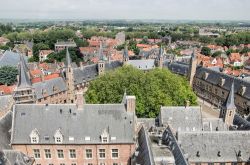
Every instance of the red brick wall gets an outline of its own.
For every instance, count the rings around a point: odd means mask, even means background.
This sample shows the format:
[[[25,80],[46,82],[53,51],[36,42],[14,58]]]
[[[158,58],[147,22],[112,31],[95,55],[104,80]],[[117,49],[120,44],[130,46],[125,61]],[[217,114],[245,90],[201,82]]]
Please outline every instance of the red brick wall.
[[[60,165],[60,163],[64,163],[66,165],[72,165],[70,164],[75,163],[78,165],[84,165],[88,163],[92,163],[94,165],[98,165],[101,163],[105,163],[105,165],[113,165],[113,163],[117,163],[120,165],[126,165],[130,163],[130,158],[132,154],[133,154],[135,149],[135,145],[133,144],[125,144],[111,145],[107,144],[107,145],[103,144],[105,145],[12,145],[12,147],[16,150],[20,151],[29,156],[34,157],[33,153],[33,149],[39,149],[41,158],[39,159],[35,159],[35,163],[34,164],[48,165],[49,164]],[[118,159],[112,159],[111,154],[111,149],[117,149],[119,150],[119,154]],[[99,159],[99,154],[98,150],[101,149],[105,149],[106,158],[104,159]],[[71,149],[75,149],[76,151],[76,159],[69,158],[69,150]],[[92,149],[92,153],[93,155],[92,159],[88,159],[87,160],[85,150],[88,149]],[[50,149],[51,155],[51,159],[46,159],[45,157],[45,153],[44,149]],[[64,154],[64,158],[58,158],[57,153],[57,149],[62,149]]]

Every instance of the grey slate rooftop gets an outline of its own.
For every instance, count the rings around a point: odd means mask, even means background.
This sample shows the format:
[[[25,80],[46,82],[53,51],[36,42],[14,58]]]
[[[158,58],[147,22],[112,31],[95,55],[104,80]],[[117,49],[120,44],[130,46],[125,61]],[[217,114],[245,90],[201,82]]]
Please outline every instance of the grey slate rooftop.
[[[178,141],[181,147],[185,154],[188,154],[188,160],[191,162],[236,162],[239,160],[245,161],[250,161],[250,141],[249,139],[250,135],[250,131],[222,131],[206,132],[178,132]],[[238,158],[237,155],[242,155]]]
[[[40,99],[44,97],[43,92],[43,91],[46,92],[46,96],[54,95],[54,94],[62,92],[67,91],[67,87],[65,81],[64,82],[63,78],[59,77],[57,78],[56,78],[44,81],[45,82],[40,82],[32,84],[32,86],[35,90],[36,95],[37,99]]]
[[[155,60],[153,59],[149,59],[147,60],[130,60],[129,59],[128,64],[133,66],[138,69],[143,70],[150,70],[155,68]]]
[[[9,130],[10,132],[12,125],[12,112],[10,111],[1,118],[0,119],[0,151],[4,149],[11,149],[10,142],[10,138],[11,138]]]
[[[63,137],[63,144],[97,144],[101,143],[100,136],[106,128],[107,129],[111,138],[115,136],[115,140],[110,140],[110,143],[134,143],[134,136],[133,132],[134,128],[134,114],[132,113],[126,112],[124,104],[104,104],[106,105],[98,104],[94,105],[90,104],[85,104],[82,110],[78,110],[76,105],[72,104],[52,104],[46,105],[42,104],[38,105],[32,104],[21,104],[15,105],[14,112],[14,116],[12,138],[12,144],[29,144],[30,140],[29,136],[33,129],[37,129],[40,138],[39,143],[44,144],[55,144],[54,136],[55,132],[60,129],[62,133]],[[69,140],[71,136],[75,140]],[[86,136],[90,138],[90,140],[86,140]],[[29,121],[28,123],[25,121]]]
[[[2,150],[4,151],[0,151],[0,164],[7,165],[32,165],[34,161],[35,160],[18,151],[10,150]]]
[[[74,74],[75,85],[90,81],[96,78],[97,78],[98,74],[98,68],[97,64],[91,64],[93,65],[89,65],[82,67],[84,68],[74,68],[73,72]],[[122,63],[118,61],[113,61],[105,63],[105,71],[109,71],[122,66]]]
[[[10,66],[14,66],[17,67],[19,62],[20,62],[20,55],[17,53],[7,50],[6,50],[2,56],[0,58],[0,67],[10,65]],[[24,58],[27,63],[27,57],[24,57]]]
[[[196,106],[198,107],[162,107],[159,116],[159,122],[160,126],[165,125],[169,125],[176,131],[197,131],[202,130],[202,120],[200,107]]]
[[[206,81],[212,84],[217,85],[220,83],[221,79],[221,78],[225,79],[225,83],[221,87],[226,90],[229,91],[230,91],[233,81],[234,83],[234,93],[235,93],[239,92],[242,86],[244,86],[246,87],[246,91],[244,92],[243,97],[250,99],[250,84],[249,82],[244,80],[245,79],[241,79],[225,74],[224,73],[215,71],[208,68],[201,67],[197,67],[196,74],[195,76],[201,79],[203,79],[203,75],[206,73],[208,74],[208,78],[207,76]]]

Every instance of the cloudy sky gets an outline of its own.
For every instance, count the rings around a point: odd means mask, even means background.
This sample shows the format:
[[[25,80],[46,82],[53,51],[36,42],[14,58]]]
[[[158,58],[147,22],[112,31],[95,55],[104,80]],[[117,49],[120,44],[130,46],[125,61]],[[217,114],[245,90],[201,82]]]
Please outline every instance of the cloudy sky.
[[[181,19],[196,20],[196,19],[203,20],[250,20],[250,0],[0,0],[0,18],[37,19],[164,19],[168,20],[170,19],[177,20]]]

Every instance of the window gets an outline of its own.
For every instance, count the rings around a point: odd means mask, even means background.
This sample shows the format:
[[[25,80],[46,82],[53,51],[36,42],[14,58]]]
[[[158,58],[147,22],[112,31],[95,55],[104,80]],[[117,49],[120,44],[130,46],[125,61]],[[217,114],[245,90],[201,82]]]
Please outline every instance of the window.
[[[112,158],[118,158],[119,153],[118,155],[118,149],[112,149]]]
[[[105,163],[100,163],[100,165],[105,165]]]
[[[35,149],[33,150],[34,156],[34,158],[40,158],[40,150],[39,149]]]
[[[76,158],[76,153],[75,149],[70,149],[70,158]]]
[[[92,157],[92,149],[86,149],[86,157],[87,159],[91,159]]]
[[[54,165],[50,163],[49,165]]]
[[[45,158],[47,159],[51,158],[51,154],[50,149],[46,149],[44,150],[45,152]]]
[[[113,163],[113,165],[118,165],[118,163]]]
[[[76,163],[72,163],[71,165],[78,165]]]
[[[56,137],[56,143],[61,143],[62,142],[61,137]]]
[[[92,163],[88,163],[87,165],[94,165]]]
[[[99,158],[100,158],[104,159],[105,157],[105,149],[99,149]]]
[[[106,137],[102,137],[102,141],[103,143],[107,143],[108,142],[108,138]]]
[[[64,163],[60,163],[60,165],[66,165]]]
[[[35,137],[30,138],[32,139],[32,143],[38,143],[38,139],[39,138]]]
[[[64,158],[64,155],[63,150],[57,150],[58,158]]]

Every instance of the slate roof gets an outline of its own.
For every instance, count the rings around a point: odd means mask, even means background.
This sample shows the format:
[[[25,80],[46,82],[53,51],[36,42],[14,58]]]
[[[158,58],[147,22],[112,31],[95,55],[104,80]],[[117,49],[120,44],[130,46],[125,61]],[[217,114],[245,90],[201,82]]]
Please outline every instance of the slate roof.
[[[20,55],[17,53],[7,50],[6,50],[2,56],[0,58],[0,67],[9,65],[12,66],[16,66],[17,68],[19,61],[20,63]],[[24,58],[27,63],[27,57],[24,57]]]
[[[155,68],[155,60],[153,59],[148,59],[146,60],[129,60],[128,63],[129,64],[137,68],[137,69],[144,70],[150,70]]]
[[[134,114],[132,113],[126,112],[124,104],[98,104],[94,105],[90,104],[85,104],[82,110],[78,110],[76,105],[72,104],[52,104],[46,105],[42,104],[38,105],[34,104],[19,104],[15,106],[14,111],[12,139],[12,144],[29,144],[30,140],[29,136],[32,130],[36,128],[38,131],[41,144],[55,144],[54,135],[56,131],[60,128],[63,135],[63,144],[97,144],[101,143],[100,139],[100,135],[103,133],[104,129],[108,130],[110,137],[116,137],[116,140],[110,140],[110,143],[118,144],[123,143],[134,143],[134,132],[133,134],[134,126]],[[75,139],[73,141],[69,141],[69,137],[73,137]],[[85,141],[85,137],[90,137],[90,141],[86,140]],[[45,136],[49,137],[49,141],[45,139]],[[30,121],[28,125],[26,121]]]
[[[22,60],[21,59],[19,66],[19,78],[17,86],[18,89],[23,89],[32,87],[31,86],[31,82],[27,73],[27,69],[25,65],[25,62]]]
[[[245,162],[249,161],[250,155],[250,141],[249,139],[250,135],[250,131],[216,131],[212,132],[178,132],[178,142],[180,143],[181,147],[185,154],[188,154],[188,158],[189,162],[237,162],[237,155],[240,150],[241,152],[241,160]],[[199,150],[199,156],[196,155]],[[221,152],[218,154],[219,150]],[[222,156],[217,156],[220,154]]]
[[[46,92],[46,96],[55,95],[53,94],[59,93],[65,91],[67,91],[67,87],[65,82],[63,78],[59,77],[57,78],[56,78],[44,81],[45,82],[40,82],[32,84],[32,86],[35,90],[36,95],[37,99],[40,99],[44,97],[42,91],[45,90]],[[57,90],[55,92],[53,89],[54,86]]]
[[[234,82],[232,82],[230,91],[225,103],[224,102],[223,107],[227,110],[231,110],[235,109],[236,110],[237,109],[234,102],[235,97],[234,96],[234,91],[235,93],[234,88]]]
[[[13,99],[12,95],[2,95],[4,96],[0,96],[0,102],[1,108],[0,106],[0,111],[4,109],[8,106],[9,106],[9,105]]]
[[[219,72],[209,69],[210,68],[197,67],[196,74],[195,76],[201,79],[203,79],[203,77],[204,73],[208,73],[208,77],[207,77],[206,81],[214,85],[218,85],[220,83],[221,79],[221,78],[225,79],[225,83],[221,87],[226,90],[229,91],[230,91],[233,81],[234,83],[234,93],[236,93],[241,90],[241,86],[245,86],[246,87],[246,91],[244,92],[243,97],[250,99],[250,83],[247,81],[229,75]]]
[[[94,79],[98,76],[98,65],[96,64],[91,64],[93,65],[89,65],[82,67],[84,68],[74,68],[73,72],[74,74],[74,79],[75,85],[83,83],[83,82],[87,82]],[[118,61],[113,61],[105,63],[105,71],[113,70],[114,69],[122,66],[122,63]]]
[[[203,121],[203,130],[206,131],[226,131],[228,130],[228,126],[225,124],[221,118],[204,118],[202,119]]]
[[[1,164],[8,165],[32,165],[34,161],[35,160],[18,151],[10,150],[4,150],[1,152],[0,150],[0,164],[3,163]]]
[[[195,107],[180,107],[176,106],[178,107],[162,107],[161,110],[159,117],[160,126],[163,125],[169,125],[176,131],[197,131],[202,130],[202,122],[201,111],[199,106]]]
[[[247,120],[243,118],[237,114],[234,116],[233,125],[238,127],[236,128],[239,130],[250,130],[250,121]]]
[[[137,151],[139,151],[139,153],[137,157],[136,158],[136,163],[142,165],[154,165],[154,160],[152,152],[150,145],[149,137],[143,125],[138,133],[138,147]]]
[[[189,65],[181,63],[174,62],[170,62],[166,61],[164,63],[164,67],[168,67],[167,68],[174,73],[176,73],[182,75],[186,75],[188,74],[189,66]]]
[[[1,118],[0,119],[0,150],[5,149],[11,149],[10,142],[10,134],[9,130],[10,132],[12,125],[12,113],[10,110],[6,115]]]
[[[66,64],[65,62],[67,68],[68,67],[70,66],[72,62],[69,52],[68,47],[66,49]]]

